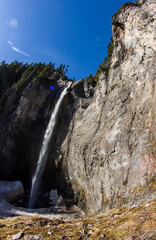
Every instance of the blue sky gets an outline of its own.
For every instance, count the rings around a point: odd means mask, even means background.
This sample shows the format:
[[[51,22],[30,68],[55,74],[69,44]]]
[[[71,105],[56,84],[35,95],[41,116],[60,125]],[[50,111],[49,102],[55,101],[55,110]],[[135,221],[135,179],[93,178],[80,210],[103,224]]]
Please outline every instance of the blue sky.
[[[121,0],[111,0],[107,1],[101,0],[0,0],[0,62],[4,60],[9,63],[16,59],[25,62],[35,62],[56,63],[56,67],[62,63],[66,65],[69,65],[68,76],[72,78],[74,77],[78,80],[89,75],[90,73],[94,75],[99,65],[107,55],[107,46],[112,35],[111,28],[111,16],[118,10],[120,6],[129,1]]]

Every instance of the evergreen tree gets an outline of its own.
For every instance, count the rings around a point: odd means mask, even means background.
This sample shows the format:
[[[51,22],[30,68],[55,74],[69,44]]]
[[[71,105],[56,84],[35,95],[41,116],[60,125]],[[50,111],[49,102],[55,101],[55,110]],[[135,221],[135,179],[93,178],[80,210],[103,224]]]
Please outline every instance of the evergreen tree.
[[[39,62],[40,63],[33,63],[29,64],[27,63],[23,64],[23,62],[18,62],[16,59],[15,61],[9,64],[8,64],[4,61],[0,63],[0,93],[4,92],[2,91],[10,87],[14,84],[17,84],[17,82],[21,84],[24,81],[29,77],[32,77],[34,80],[40,77],[44,78],[45,80],[49,80],[50,77],[53,73],[55,71],[60,74],[61,77],[65,79],[67,79],[66,74],[68,69],[67,69],[65,65],[61,64],[56,70],[55,68],[55,64],[51,63],[47,64]]]

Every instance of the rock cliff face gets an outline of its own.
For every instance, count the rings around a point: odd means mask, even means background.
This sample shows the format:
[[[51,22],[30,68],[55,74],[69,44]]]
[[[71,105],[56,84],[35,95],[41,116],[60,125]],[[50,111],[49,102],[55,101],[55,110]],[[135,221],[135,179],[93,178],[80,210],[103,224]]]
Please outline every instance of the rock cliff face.
[[[78,100],[74,106],[77,108],[75,115],[71,122],[68,134],[62,146],[63,158],[63,167],[68,169],[69,178],[78,197],[79,205],[86,208],[89,214],[94,214],[100,210],[128,203],[132,203],[143,200],[153,195],[153,191],[145,187],[151,186],[156,170],[156,127],[155,123],[156,109],[156,91],[155,86],[156,80],[155,53],[156,49],[155,34],[156,25],[154,20],[155,16],[156,5],[155,1],[139,1],[138,5],[129,3],[122,6],[119,10],[113,17],[113,37],[115,46],[109,73],[106,79],[105,74],[101,74],[94,95],[90,100],[86,97],[79,96]]]
[[[136,4],[132,3],[124,4],[113,17],[113,37],[115,46],[110,67],[108,74],[101,73],[95,89],[87,79],[83,79],[73,84],[71,92],[65,98],[60,110],[54,135],[51,140],[47,165],[43,178],[43,182],[52,189],[56,188],[67,198],[73,199],[90,215],[109,208],[125,204],[131,204],[154,198],[154,178],[156,171],[156,127],[155,123],[156,109],[156,98],[155,81],[156,77],[155,58],[156,47],[155,40],[155,16],[156,4],[154,0],[140,1]],[[59,89],[66,83],[58,76],[52,76],[58,90],[51,92],[43,79],[39,79],[35,82],[28,78],[24,84],[15,91],[15,86],[5,92],[1,98],[1,104],[3,108],[0,115],[0,126],[1,130],[0,143],[0,169],[1,179],[29,181],[34,171],[42,141],[43,135],[55,103],[59,96]]]
[[[0,127],[1,131],[0,140],[0,175],[1,179],[12,180],[19,179],[26,185],[30,185],[33,173],[34,173],[42,144],[44,133],[51,115],[51,114],[63,88],[66,83],[66,80],[62,80],[59,74],[55,72],[51,77],[50,81],[48,82],[43,78],[32,79],[31,77],[27,78],[24,82],[15,84],[9,89],[6,90],[2,95],[0,100],[2,110],[0,114]],[[71,112],[68,111],[68,96],[64,101],[63,105],[60,110],[64,116],[64,110],[68,116],[67,121],[64,118],[65,128],[62,123],[61,125],[63,129],[62,139],[66,131],[65,127],[69,126],[67,122]],[[55,177],[56,173],[53,161],[49,172]],[[51,91],[50,87],[51,81],[55,90]],[[49,181],[53,182],[53,176]],[[53,151],[57,150],[55,149],[53,143]]]

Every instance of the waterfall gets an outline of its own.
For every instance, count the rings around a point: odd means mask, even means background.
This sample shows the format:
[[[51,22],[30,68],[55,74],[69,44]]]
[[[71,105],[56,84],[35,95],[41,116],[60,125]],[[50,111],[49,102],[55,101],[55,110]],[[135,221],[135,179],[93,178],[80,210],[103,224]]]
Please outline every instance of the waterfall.
[[[52,136],[54,127],[56,123],[57,114],[58,112],[63,99],[66,94],[72,83],[70,82],[68,82],[65,88],[61,94],[59,99],[56,105],[55,106],[54,110],[52,113],[49,123],[45,132],[41,150],[39,155],[39,159],[38,159],[36,171],[34,177],[33,175],[31,190],[30,197],[29,201],[28,208],[33,208],[35,204],[40,183],[41,178],[47,161],[47,154],[48,146],[51,136]]]

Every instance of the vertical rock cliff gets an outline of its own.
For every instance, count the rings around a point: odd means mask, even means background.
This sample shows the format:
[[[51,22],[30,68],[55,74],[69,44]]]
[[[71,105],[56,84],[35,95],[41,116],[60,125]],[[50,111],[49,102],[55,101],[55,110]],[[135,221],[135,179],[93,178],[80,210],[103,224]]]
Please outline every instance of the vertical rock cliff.
[[[83,85],[85,94],[85,84],[83,80],[75,84],[73,88],[73,94],[75,101],[73,104],[76,110],[71,122],[68,134],[62,146],[62,168],[67,170],[69,178],[78,200],[78,204],[90,214],[95,214],[101,210],[125,204],[132,204],[150,198],[154,198],[154,176],[156,172],[156,127],[155,123],[156,109],[156,91],[155,87],[156,79],[155,53],[156,49],[155,34],[156,27],[155,20],[155,15],[156,5],[155,1],[149,0],[145,1],[138,1],[138,4],[130,3],[124,4],[113,17],[113,24],[112,28],[114,43],[115,46],[107,79],[105,73],[101,73],[95,92],[93,97],[81,96],[77,89],[82,83]]]

